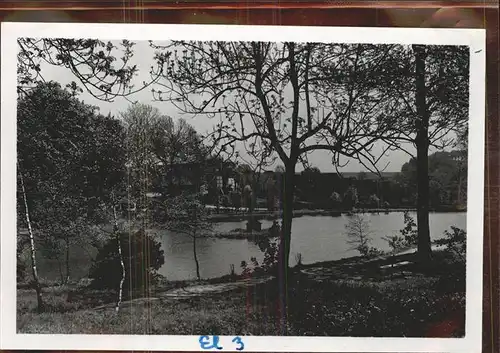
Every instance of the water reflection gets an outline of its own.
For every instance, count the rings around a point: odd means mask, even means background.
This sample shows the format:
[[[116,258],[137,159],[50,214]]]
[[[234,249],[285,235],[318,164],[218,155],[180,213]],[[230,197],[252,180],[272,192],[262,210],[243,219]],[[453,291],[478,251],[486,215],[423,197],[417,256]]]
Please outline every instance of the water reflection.
[[[350,250],[345,240],[344,229],[349,217],[345,215],[339,217],[319,216],[306,216],[293,219],[290,264],[295,265],[295,255],[300,253],[304,264],[337,259],[357,255],[356,251]],[[229,274],[231,265],[234,264],[236,274],[241,272],[240,264],[243,260],[248,262],[251,257],[256,257],[259,262],[263,260],[263,254],[254,242],[248,240],[200,238],[197,241],[197,251],[200,264],[200,271],[202,278],[211,278]],[[192,239],[188,236],[165,231],[157,231],[162,241],[162,245],[165,252],[165,263],[159,272],[170,280],[183,280],[196,278],[196,271],[193,256],[193,250]],[[370,221],[373,234],[373,246],[383,250],[389,249],[382,237],[396,233],[404,227],[402,212],[386,214],[364,214]],[[466,225],[466,213],[430,213],[430,221],[431,239],[436,239],[442,237],[444,231],[449,229],[452,225],[465,229]],[[216,229],[220,232],[230,231],[237,228],[245,228],[245,221],[240,222],[228,222],[217,224]],[[262,228],[268,228],[272,225],[272,221],[262,220]]]

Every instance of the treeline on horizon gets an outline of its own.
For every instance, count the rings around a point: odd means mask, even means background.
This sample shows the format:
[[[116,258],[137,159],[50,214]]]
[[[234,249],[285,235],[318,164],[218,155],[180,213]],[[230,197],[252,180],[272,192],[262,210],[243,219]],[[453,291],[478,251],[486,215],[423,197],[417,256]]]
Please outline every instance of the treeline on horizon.
[[[415,208],[417,199],[416,167],[415,158],[411,159],[403,165],[400,172],[387,172],[378,174],[370,172],[346,173],[327,172],[323,174],[317,167],[311,167],[301,172],[296,173],[296,186],[294,204],[294,209],[323,209],[350,210],[354,208],[384,209],[407,208]],[[466,209],[467,199],[467,164],[465,158],[466,151],[454,150],[445,152],[435,152],[429,156],[430,195],[429,202],[430,209],[434,211],[461,211]],[[220,206],[229,207],[238,207],[245,206],[242,195],[246,179],[256,193],[255,207],[261,208],[274,209],[283,191],[282,186],[283,171],[278,167],[273,171],[251,173],[251,178],[244,174],[233,164],[228,164],[221,174],[225,175],[224,182],[229,178],[236,178],[237,190],[228,186],[223,187],[221,199],[217,200],[217,188],[215,183],[210,184],[209,191],[205,198],[206,203],[215,205],[220,201]],[[243,166],[247,171],[249,166]]]

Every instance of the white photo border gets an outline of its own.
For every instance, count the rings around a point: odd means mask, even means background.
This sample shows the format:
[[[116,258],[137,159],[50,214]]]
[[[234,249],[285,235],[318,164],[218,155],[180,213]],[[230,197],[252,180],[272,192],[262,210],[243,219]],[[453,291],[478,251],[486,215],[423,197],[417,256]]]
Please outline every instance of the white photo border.
[[[468,173],[466,296],[466,334],[464,338],[375,338],[247,336],[243,338],[246,351],[260,352],[472,352],[481,350],[482,322],[483,232],[484,197],[485,119],[485,55],[486,31],[481,29],[378,28],[358,27],[317,27],[271,26],[123,24],[48,23],[1,23],[1,185],[0,282],[0,349],[53,350],[97,350],[200,351],[199,336],[161,335],[94,335],[18,334],[16,328],[16,166],[17,50],[17,37],[55,38],[97,38],[107,40],[174,40],[276,41],[390,44],[465,45],[470,46],[470,83]],[[231,342],[232,336],[220,336],[223,351],[235,351],[238,346]]]

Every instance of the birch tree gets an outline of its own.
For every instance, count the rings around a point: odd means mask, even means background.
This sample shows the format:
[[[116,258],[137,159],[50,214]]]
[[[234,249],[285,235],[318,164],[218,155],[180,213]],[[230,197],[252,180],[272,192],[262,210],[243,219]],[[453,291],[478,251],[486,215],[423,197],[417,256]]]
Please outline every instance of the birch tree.
[[[34,284],[35,289],[37,298],[37,309],[40,313],[44,311],[44,304],[42,295],[42,291],[40,281],[38,275],[38,271],[36,261],[36,252],[37,248],[35,244],[35,239],[32,226],[25,187],[24,180],[22,173],[19,173],[19,178],[23,200],[25,215],[25,220],[28,230],[29,238],[30,242],[30,246],[31,266]]]

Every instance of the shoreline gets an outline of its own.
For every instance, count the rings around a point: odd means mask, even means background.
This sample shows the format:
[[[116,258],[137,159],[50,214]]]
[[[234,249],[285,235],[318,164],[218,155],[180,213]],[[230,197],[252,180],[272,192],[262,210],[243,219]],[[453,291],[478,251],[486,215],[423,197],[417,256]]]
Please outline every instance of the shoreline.
[[[345,257],[334,260],[327,260],[291,266],[288,268],[293,272],[326,268],[333,269],[340,269],[350,267],[353,265],[361,266],[374,265],[381,265],[400,262],[414,257],[416,253],[416,247],[412,247],[394,254],[384,253],[374,257],[366,258],[358,255],[356,256]],[[170,281],[164,277],[160,279],[155,289],[160,291],[169,290],[175,288],[183,288],[205,284],[220,284],[231,283],[245,280],[249,277],[241,274],[228,274],[211,278],[203,278],[199,281],[195,279],[177,280]],[[86,277],[82,277],[77,281],[62,285],[54,281],[41,281],[42,288],[63,287],[75,287],[86,288],[91,281]],[[17,290],[23,290],[33,289],[30,283],[17,283]],[[433,244],[431,247],[433,252],[438,253],[444,250],[443,246]],[[269,273],[255,273],[250,278],[270,277]]]
[[[305,216],[322,216],[341,217],[342,215],[357,214],[383,214],[409,212],[416,212],[417,208],[405,208],[371,209],[365,208],[367,209],[357,209],[349,211],[345,210],[293,210],[293,218],[299,218]],[[250,216],[250,213],[240,211],[240,213],[222,213],[216,214],[216,213],[209,215],[209,219],[214,223],[247,221]],[[282,213],[281,211],[256,211],[252,214],[252,218],[256,220],[272,220],[280,218]],[[429,213],[465,213],[468,211],[456,208],[440,208],[429,211]],[[221,212],[225,209],[221,208]]]

